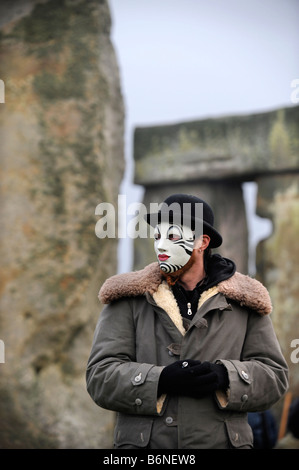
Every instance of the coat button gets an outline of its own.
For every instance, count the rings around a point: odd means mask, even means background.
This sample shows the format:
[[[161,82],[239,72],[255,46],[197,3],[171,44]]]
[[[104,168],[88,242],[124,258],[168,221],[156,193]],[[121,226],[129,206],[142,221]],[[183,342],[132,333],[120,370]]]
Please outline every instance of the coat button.
[[[242,395],[241,400],[242,402],[246,402],[248,400],[248,396],[249,395],[246,394]]]
[[[242,377],[246,380],[250,379],[249,378],[249,375],[243,370],[241,372]]]
[[[174,353],[173,352],[169,350],[168,352],[169,356],[172,356],[170,357],[174,356]]]
[[[139,406],[142,404],[142,400],[139,398],[138,397],[135,401],[135,403],[138,407]]]
[[[184,368],[188,367],[188,362],[186,361],[185,360],[182,364],[182,368]]]
[[[135,377],[134,381],[137,383],[139,383],[141,381],[142,377],[141,378],[141,373]]]
[[[169,425],[173,423],[173,418],[169,416],[169,417],[166,418],[165,421],[167,425]]]

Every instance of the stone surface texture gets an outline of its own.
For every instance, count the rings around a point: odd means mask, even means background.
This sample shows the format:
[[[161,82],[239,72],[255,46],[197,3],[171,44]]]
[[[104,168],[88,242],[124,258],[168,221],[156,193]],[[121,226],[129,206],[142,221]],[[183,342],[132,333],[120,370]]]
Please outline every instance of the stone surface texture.
[[[95,326],[101,307],[97,298],[97,293],[103,281],[117,270],[117,241],[113,239],[99,240],[95,234],[95,207],[104,200],[116,204],[124,167],[123,148],[123,129],[124,113],[118,66],[110,36],[111,19],[107,0],[1,1],[1,47],[0,51],[1,77],[5,84],[5,104],[0,104],[1,179],[0,234],[1,253],[0,336],[5,345],[5,363],[0,365],[0,448],[97,448],[110,446],[113,420],[112,414],[98,408],[87,394],[85,382],[85,371]]]
[[[298,138],[299,116],[299,106],[295,106],[260,114],[225,117],[180,123],[172,125],[145,127],[136,128],[134,136],[135,182],[142,185],[148,186],[152,184],[181,183],[188,181],[229,179],[250,180],[261,173],[290,171],[297,170],[299,165],[299,142]]]
[[[290,369],[290,390],[295,396],[299,394],[299,313],[298,309],[299,301],[298,285],[299,281],[299,246],[298,242],[299,232],[299,173],[292,173],[258,178],[258,189],[257,212],[260,216],[269,218],[273,224],[273,231],[270,237],[259,244],[257,251],[257,271],[260,278],[268,287],[273,303],[273,323]],[[291,342],[297,338],[297,347],[292,347]]]

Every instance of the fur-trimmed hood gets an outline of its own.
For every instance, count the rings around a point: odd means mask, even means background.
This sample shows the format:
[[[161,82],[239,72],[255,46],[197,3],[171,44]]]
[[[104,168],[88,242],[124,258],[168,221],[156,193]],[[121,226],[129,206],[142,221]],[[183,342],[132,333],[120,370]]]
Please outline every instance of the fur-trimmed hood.
[[[124,297],[134,297],[143,295],[147,292],[153,296],[158,290],[163,281],[162,275],[158,263],[154,262],[141,270],[129,273],[120,274],[110,277],[103,285],[99,293],[99,298],[102,303],[107,304]],[[222,294],[227,298],[236,301],[241,305],[256,311],[261,315],[267,315],[271,313],[272,309],[271,299],[267,290],[260,282],[246,275],[236,272],[233,276],[217,285],[217,292]]]

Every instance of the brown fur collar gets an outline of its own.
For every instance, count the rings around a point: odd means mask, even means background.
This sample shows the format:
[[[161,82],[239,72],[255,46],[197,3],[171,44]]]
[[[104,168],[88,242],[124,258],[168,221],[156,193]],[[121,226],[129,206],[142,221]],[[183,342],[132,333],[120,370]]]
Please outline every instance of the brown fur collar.
[[[106,280],[99,293],[99,298],[102,303],[106,304],[124,297],[134,297],[142,295],[148,292],[152,295],[156,293],[162,282],[162,275],[158,263],[154,262],[143,269],[139,271],[115,275]],[[237,302],[241,305],[256,311],[261,315],[266,315],[271,313],[272,309],[271,300],[267,290],[259,281],[237,272],[227,280],[220,282],[217,286],[217,291],[226,297]]]

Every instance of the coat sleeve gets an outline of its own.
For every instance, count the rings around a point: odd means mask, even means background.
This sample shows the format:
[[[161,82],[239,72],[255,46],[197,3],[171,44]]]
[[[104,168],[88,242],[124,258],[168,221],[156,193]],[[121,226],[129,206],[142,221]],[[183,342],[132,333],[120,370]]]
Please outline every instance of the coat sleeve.
[[[157,393],[159,377],[163,368],[152,364],[136,362],[135,341],[135,326],[129,300],[124,299],[112,303],[104,307],[96,327],[90,356],[88,361],[86,374],[87,390],[94,401],[103,408],[115,411],[132,414],[157,415],[162,411],[162,401],[157,400]]]
[[[281,398],[287,390],[288,386],[288,366],[282,354],[271,320],[269,316],[260,316],[251,311],[248,316],[248,321],[247,330],[242,353],[241,360],[227,359],[220,359],[220,361],[227,369],[229,377],[229,388],[226,394],[217,391],[216,396],[219,406],[222,408],[239,411],[261,411],[269,408]]]

